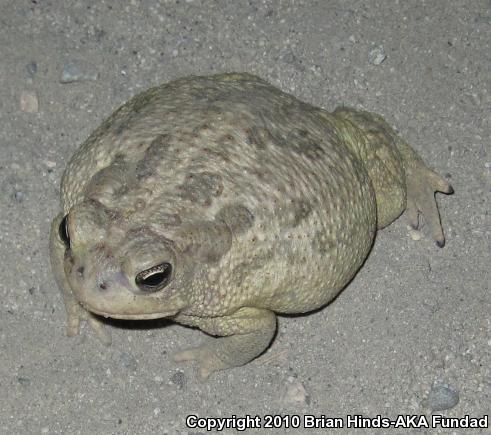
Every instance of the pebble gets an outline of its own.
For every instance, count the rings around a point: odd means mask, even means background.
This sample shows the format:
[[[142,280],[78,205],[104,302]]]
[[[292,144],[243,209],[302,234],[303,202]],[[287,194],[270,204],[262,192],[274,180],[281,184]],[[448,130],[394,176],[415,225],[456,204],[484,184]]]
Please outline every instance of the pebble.
[[[299,381],[292,377],[288,378],[289,383],[286,387],[286,392],[283,398],[283,403],[285,404],[297,406],[302,406],[310,402],[310,398],[303,384]]]
[[[12,196],[15,201],[20,203],[24,201],[25,196],[24,192],[20,191],[15,191]]]
[[[60,79],[60,83],[70,83],[84,81],[95,81],[98,77],[98,72],[94,71],[91,65],[85,63],[75,62],[67,62],[63,67]]]
[[[412,240],[417,241],[421,240],[423,237],[423,235],[421,231],[410,228],[408,231],[409,235]]]
[[[186,376],[183,372],[179,371],[178,371],[172,375],[171,380],[172,383],[178,386],[178,388],[182,390],[185,389],[186,383],[187,381]]]
[[[30,378],[19,376],[17,379],[17,380],[21,385],[26,386],[30,385],[31,383],[31,382]]]
[[[124,367],[132,371],[136,371],[137,369],[138,363],[135,357],[131,354],[126,352],[122,352],[120,355],[120,361],[123,366]]]
[[[385,53],[384,49],[382,45],[375,47],[369,52],[368,58],[369,62],[370,63],[374,65],[380,65],[386,58],[387,57]]]
[[[359,89],[366,90],[368,89],[368,82],[363,78],[355,78],[353,81],[355,86]]]
[[[296,56],[290,51],[289,51],[282,56],[282,60],[286,63],[292,64],[296,62],[297,60]]]
[[[479,14],[474,18],[474,22],[477,24],[491,24],[491,16],[489,15],[485,15]]]
[[[440,411],[450,409],[454,407],[458,404],[459,400],[459,392],[454,388],[446,384],[442,383],[434,383],[428,396],[426,400],[426,406],[435,411]]]
[[[37,113],[39,108],[38,98],[36,93],[33,91],[22,91],[20,97],[20,108],[22,112],[31,113]]]
[[[32,61],[26,65],[26,70],[29,76],[33,77],[37,72],[38,68],[37,63],[34,61]]]
[[[54,161],[49,160],[45,160],[43,161],[47,168],[52,169],[56,167],[57,165],[58,164]]]

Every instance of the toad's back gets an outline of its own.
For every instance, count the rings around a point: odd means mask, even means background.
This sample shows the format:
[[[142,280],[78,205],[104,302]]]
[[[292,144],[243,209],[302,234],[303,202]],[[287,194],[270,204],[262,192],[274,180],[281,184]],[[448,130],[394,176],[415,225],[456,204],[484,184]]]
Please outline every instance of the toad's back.
[[[182,223],[204,218],[212,220],[226,209],[240,205],[247,209],[253,222],[248,228],[237,228],[232,247],[216,266],[222,271],[215,278],[216,289],[227,289],[229,302],[217,304],[210,300],[206,313],[215,315],[252,303],[280,312],[304,312],[325,304],[347,283],[366,257],[376,229],[376,204],[373,188],[363,163],[343,138],[343,123],[325,111],[301,102],[253,76],[237,74],[181,80],[149,90],[122,107],[97,130],[72,159],[66,171],[62,186],[64,206],[67,211],[87,194],[87,186],[92,178],[97,178],[97,188],[90,187],[92,197],[96,196],[107,208],[130,209],[138,197],[150,204],[145,211],[131,215],[135,225],[160,224],[170,238],[175,228],[158,219],[163,215],[179,215]],[[104,176],[109,167],[111,176]]]

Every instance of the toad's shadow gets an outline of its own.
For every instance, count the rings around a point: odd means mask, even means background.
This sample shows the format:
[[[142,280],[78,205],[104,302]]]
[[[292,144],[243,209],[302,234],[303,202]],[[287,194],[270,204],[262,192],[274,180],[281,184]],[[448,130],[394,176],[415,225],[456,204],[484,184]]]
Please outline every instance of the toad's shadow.
[[[176,323],[172,319],[164,318],[153,319],[135,320],[116,319],[112,318],[107,318],[100,316],[95,316],[105,324],[118,329],[127,330],[147,330],[162,329]]]

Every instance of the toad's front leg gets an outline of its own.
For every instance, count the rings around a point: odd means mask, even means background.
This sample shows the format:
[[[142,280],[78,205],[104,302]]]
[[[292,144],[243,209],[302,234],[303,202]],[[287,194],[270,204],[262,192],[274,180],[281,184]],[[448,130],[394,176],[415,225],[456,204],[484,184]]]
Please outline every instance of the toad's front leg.
[[[183,317],[177,320],[182,323],[197,326],[205,332],[220,337],[209,343],[204,344],[198,347],[178,352],[174,355],[174,360],[179,362],[186,361],[198,361],[200,366],[199,373],[201,378],[205,379],[215,371],[244,365],[258,356],[268,347],[276,331],[276,317],[274,313],[268,310],[252,308],[242,308],[230,316],[207,318]]]
[[[104,325],[98,318],[81,306],[74,296],[64,270],[64,259],[66,247],[60,236],[59,229],[64,215],[60,214],[54,220],[51,227],[50,240],[50,254],[52,267],[55,279],[62,294],[67,314],[67,336],[74,336],[78,334],[81,320],[86,320],[96,334],[99,340],[105,345],[111,345],[111,336],[104,327]]]

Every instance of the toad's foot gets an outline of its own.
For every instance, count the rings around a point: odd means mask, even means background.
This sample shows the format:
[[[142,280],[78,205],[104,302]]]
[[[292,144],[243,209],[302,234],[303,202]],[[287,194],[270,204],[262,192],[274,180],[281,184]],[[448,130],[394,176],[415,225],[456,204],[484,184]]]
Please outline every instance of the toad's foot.
[[[406,172],[407,206],[406,207],[409,223],[413,229],[419,229],[419,215],[422,214],[429,227],[431,235],[438,247],[442,248],[445,244],[445,239],[435,196],[435,192],[440,192],[451,195],[454,191],[452,187],[445,179],[435,172],[427,167],[421,159],[408,147],[405,150],[406,164]]]
[[[174,356],[174,360],[178,362],[195,361],[199,362],[199,375],[202,380],[207,379],[212,372],[243,365],[254,359],[266,349],[273,338],[276,328],[276,319],[274,313],[263,309],[243,308],[230,316],[207,319],[198,319],[194,318],[182,319],[184,323],[197,325],[204,331],[221,337],[198,347],[177,352]]]
[[[209,344],[205,344],[200,346],[177,352],[174,354],[173,361],[180,362],[197,361],[199,364],[199,375],[202,380],[206,380],[210,374],[216,371],[225,369],[229,367],[226,362],[219,359],[216,354],[217,350],[213,348],[217,347]]]
[[[67,316],[67,334],[70,338],[79,334],[80,326],[80,321],[86,321],[90,327],[94,332],[96,336],[103,345],[107,346],[111,346],[111,336],[105,327],[104,323],[91,313],[84,308],[75,300],[65,300],[65,304]]]

